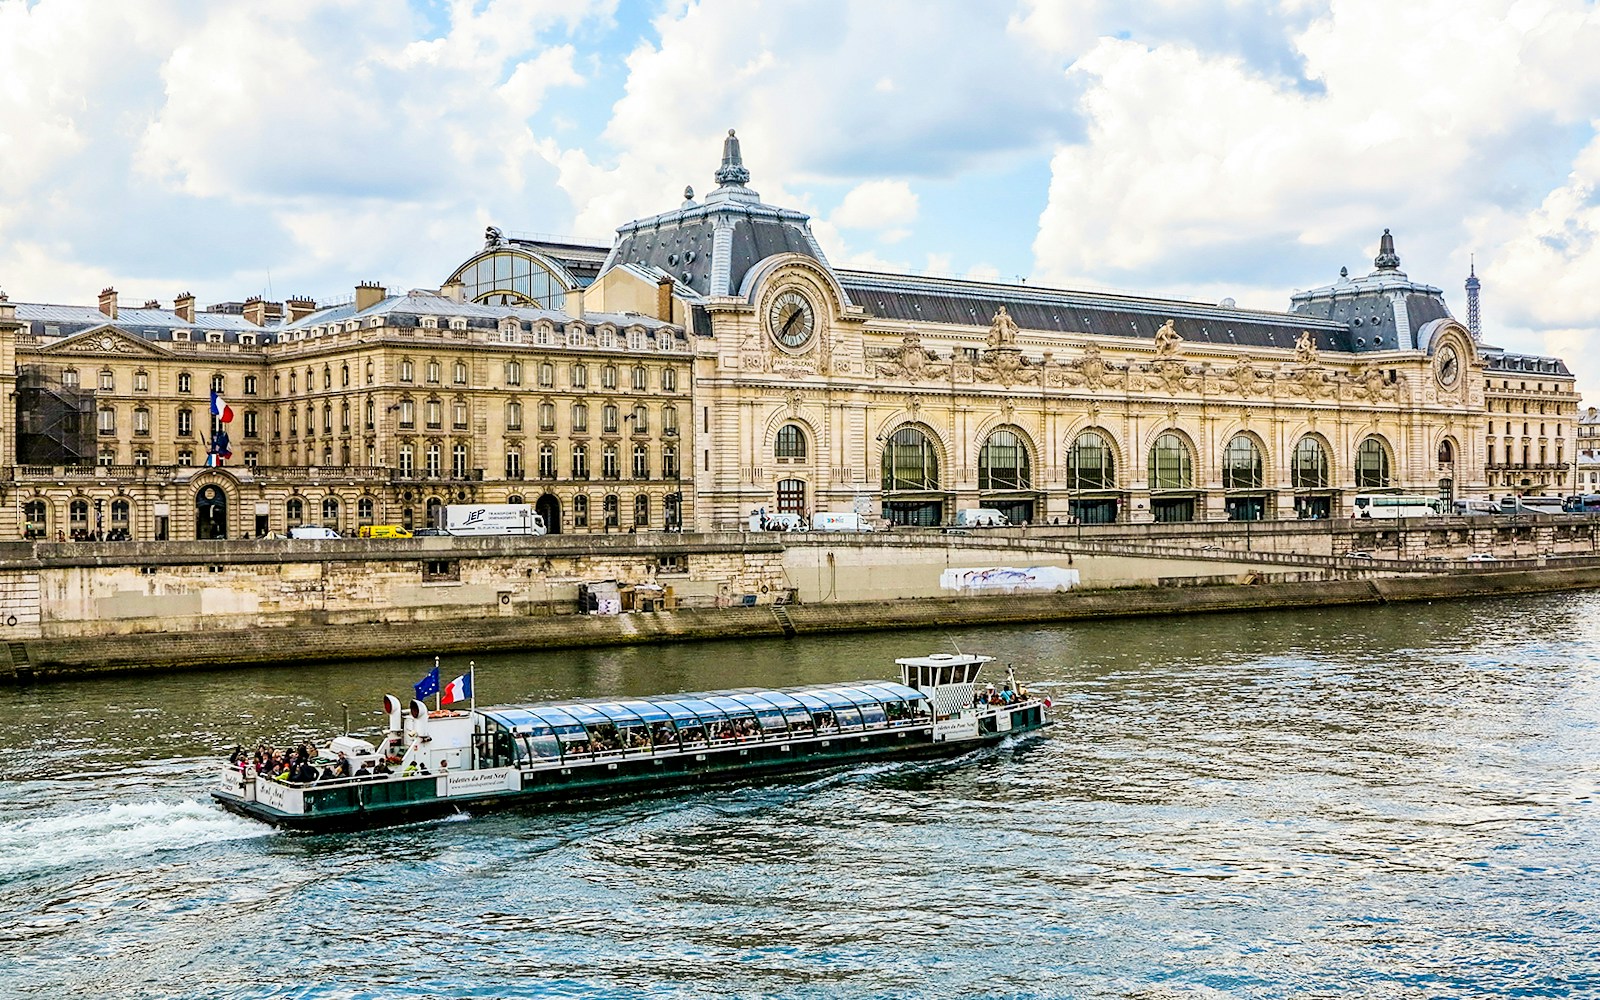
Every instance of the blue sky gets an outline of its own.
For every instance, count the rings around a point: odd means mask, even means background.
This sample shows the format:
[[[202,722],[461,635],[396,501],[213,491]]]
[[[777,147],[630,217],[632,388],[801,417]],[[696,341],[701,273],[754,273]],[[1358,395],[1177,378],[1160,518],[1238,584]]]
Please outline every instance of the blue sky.
[[[194,291],[203,302],[296,294],[336,299],[367,278],[398,288],[436,286],[480,244],[483,229],[606,237],[625,220],[675,207],[685,184],[709,190],[726,128],[738,128],[756,189],[770,202],[808,211],[826,251],[840,264],[988,277],[1285,309],[1291,292],[1370,270],[1379,232],[1392,228],[1406,272],[1440,288],[1464,319],[1463,278],[1476,254],[1488,340],[1514,350],[1562,355],[1597,392],[1594,339],[1600,300],[1600,9],[1579,0],[1091,2],[600,0],[299,0],[268,4],[239,0],[0,0],[0,286],[16,300],[88,303],[107,284],[136,301]]]

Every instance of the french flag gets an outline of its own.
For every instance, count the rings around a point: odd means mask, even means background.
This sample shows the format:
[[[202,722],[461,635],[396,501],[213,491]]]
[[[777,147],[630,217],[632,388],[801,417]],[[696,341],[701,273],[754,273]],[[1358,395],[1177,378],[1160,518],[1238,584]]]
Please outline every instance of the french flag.
[[[472,694],[471,677],[470,673],[466,675],[460,675],[448,683],[442,690],[439,704],[444,705],[470,699]]]
[[[233,419],[234,415],[232,410],[217,392],[213,391],[211,395],[211,413],[218,418],[220,423],[230,423]]]

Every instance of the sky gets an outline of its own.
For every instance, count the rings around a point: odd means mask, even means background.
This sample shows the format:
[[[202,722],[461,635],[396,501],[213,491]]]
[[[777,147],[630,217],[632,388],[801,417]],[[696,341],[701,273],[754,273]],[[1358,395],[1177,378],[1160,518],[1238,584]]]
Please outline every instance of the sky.
[[[1507,350],[1564,357],[1592,403],[1600,385],[1600,6],[1579,0],[1142,0],[855,0],[274,0],[0,0],[0,287],[15,301],[92,304],[107,285],[131,303],[193,291],[203,304],[250,297],[344,299],[365,279],[396,289],[437,286],[482,244],[484,230],[608,239],[623,222],[677,207],[685,186],[708,192],[727,129],[737,129],[754,188],[768,203],[804,210],[833,264],[1211,301],[1283,311],[1295,291],[1370,272],[1382,229],[1390,228],[1409,277],[1442,288],[1454,314],[1466,321],[1464,281],[1474,263],[1482,283],[1484,339]]]

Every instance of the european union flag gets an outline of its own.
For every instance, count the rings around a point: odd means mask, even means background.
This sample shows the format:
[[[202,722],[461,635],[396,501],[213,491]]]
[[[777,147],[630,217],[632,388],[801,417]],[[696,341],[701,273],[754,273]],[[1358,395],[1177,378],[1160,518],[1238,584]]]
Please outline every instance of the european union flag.
[[[440,673],[439,668],[435,667],[420,681],[414,684],[414,692],[417,700],[423,700],[429,695],[438,693],[440,689]]]

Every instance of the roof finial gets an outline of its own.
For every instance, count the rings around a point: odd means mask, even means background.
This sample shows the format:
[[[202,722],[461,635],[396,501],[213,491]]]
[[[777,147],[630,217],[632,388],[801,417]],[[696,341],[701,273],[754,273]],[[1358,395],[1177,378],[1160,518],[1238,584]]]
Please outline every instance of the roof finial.
[[[1401,261],[1395,251],[1393,238],[1389,229],[1385,227],[1380,242],[1380,251],[1374,261],[1376,267],[1380,270],[1398,270]]]
[[[729,129],[727,137],[724,141],[722,162],[714,177],[719,185],[745,185],[750,179],[750,172],[743,166],[739,142],[734,129]]]

